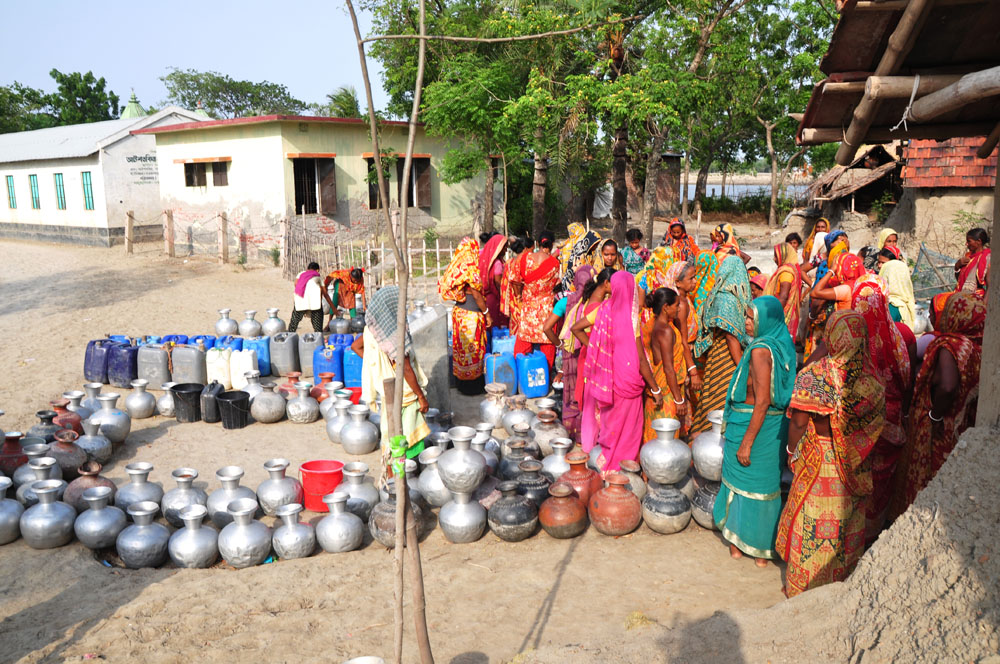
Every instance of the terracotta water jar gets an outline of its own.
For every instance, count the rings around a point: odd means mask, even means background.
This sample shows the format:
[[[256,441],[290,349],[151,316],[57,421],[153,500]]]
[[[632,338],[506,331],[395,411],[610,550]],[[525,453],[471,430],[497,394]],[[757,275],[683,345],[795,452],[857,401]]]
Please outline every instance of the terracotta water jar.
[[[590,498],[605,485],[598,473],[587,466],[588,455],[580,450],[568,453],[566,459],[570,467],[558,480],[569,484],[577,496],[585,505],[589,504]]]
[[[100,475],[103,466],[95,461],[87,461],[78,467],[78,477],[68,484],[63,496],[63,501],[72,506],[80,513],[87,509],[87,504],[83,498],[83,494],[87,489],[100,486],[107,487],[110,492],[107,497],[107,501],[113,501],[117,490],[115,483],[109,479]]]
[[[83,431],[81,423],[82,419],[81,415],[68,409],[70,402],[68,398],[60,398],[49,402],[56,415],[52,422],[64,429],[69,429],[75,431],[78,435],[82,435]]]
[[[538,511],[538,518],[543,529],[551,536],[558,539],[566,539],[578,536],[586,530],[589,523],[587,508],[575,494],[573,487],[566,482],[558,481],[549,486],[549,498],[544,501]]]
[[[591,496],[588,508],[590,519],[596,529],[603,534],[611,536],[621,536],[632,532],[641,523],[642,511],[640,501],[628,488],[629,479],[620,473],[612,472],[605,479],[608,485]]]

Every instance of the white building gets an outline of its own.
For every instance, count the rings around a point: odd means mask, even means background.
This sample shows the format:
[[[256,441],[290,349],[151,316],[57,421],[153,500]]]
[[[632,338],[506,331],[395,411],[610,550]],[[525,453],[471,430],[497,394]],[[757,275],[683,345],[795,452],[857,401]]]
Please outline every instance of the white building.
[[[134,211],[136,239],[159,237],[163,233],[155,139],[150,135],[132,135],[133,130],[205,119],[200,115],[174,105],[151,115],[0,135],[0,237],[17,238],[107,246],[123,241],[126,216],[129,210]]]

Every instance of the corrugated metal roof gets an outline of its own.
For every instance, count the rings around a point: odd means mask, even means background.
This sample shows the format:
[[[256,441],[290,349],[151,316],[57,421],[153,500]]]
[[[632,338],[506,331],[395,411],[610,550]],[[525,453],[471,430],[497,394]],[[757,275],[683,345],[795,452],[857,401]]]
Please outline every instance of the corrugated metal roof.
[[[102,142],[120,133],[126,135],[130,129],[136,129],[150,125],[173,113],[192,119],[196,117],[193,113],[175,106],[170,106],[155,114],[137,118],[123,118],[106,121],[55,127],[30,131],[0,134],[0,163],[5,163],[52,159],[83,157],[93,154],[98,150]]]

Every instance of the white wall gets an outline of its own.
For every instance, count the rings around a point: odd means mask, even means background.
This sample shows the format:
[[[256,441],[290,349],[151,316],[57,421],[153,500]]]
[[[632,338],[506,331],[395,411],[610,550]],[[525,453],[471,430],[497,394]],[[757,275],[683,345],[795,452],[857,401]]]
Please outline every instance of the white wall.
[[[90,157],[67,159],[32,161],[0,164],[0,223],[11,223],[47,226],[64,226],[88,228],[106,228],[106,214],[103,177],[100,163],[96,154]],[[83,171],[90,171],[95,210],[85,210],[82,177]],[[62,172],[66,203],[66,210],[58,210],[54,174]],[[39,209],[33,209],[29,177],[32,173],[37,175],[40,204]],[[9,209],[6,178],[13,174],[15,187],[17,209]]]
[[[159,200],[159,183],[155,139],[150,135],[130,135],[100,151],[104,182],[102,193],[107,211],[107,224],[109,228],[124,227],[128,210],[133,210],[137,225],[162,225],[162,211]]]

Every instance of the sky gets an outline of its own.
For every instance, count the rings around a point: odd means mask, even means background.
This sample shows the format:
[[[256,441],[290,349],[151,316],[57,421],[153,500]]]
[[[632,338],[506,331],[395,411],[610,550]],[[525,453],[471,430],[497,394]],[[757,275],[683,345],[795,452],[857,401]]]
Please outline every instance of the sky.
[[[343,84],[355,86],[364,111],[364,87],[352,25],[344,3],[338,0],[295,0],[287,3],[256,0],[223,0],[185,4],[101,0],[91,3],[50,0],[43,2],[3,2],[3,37],[0,41],[0,86],[17,82],[49,92],[56,90],[48,71],[54,68],[66,73],[91,71],[126,103],[133,88],[142,106],[161,106],[168,92],[159,78],[173,67],[225,73],[236,79],[284,84],[293,96],[307,103],[324,101],[325,95]],[[381,86],[381,66],[368,59],[375,107],[382,110],[388,99]],[[369,36],[371,16],[359,10],[355,0],[362,34]]]

